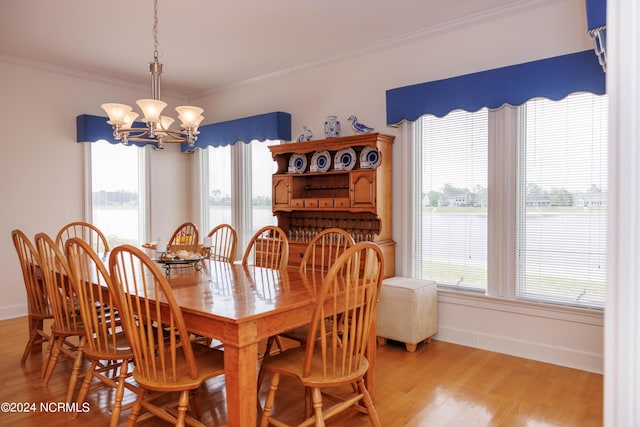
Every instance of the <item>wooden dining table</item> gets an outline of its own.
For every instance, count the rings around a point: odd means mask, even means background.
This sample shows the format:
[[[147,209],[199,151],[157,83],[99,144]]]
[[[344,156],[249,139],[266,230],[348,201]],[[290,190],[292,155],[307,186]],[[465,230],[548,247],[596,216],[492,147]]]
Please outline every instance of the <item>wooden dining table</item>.
[[[188,329],[193,333],[220,341],[224,347],[224,356],[228,426],[257,426],[257,377],[259,353],[259,343],[271,336],[309,323],[315,304],[315,293],[313,284],[320,282],[317,278],[303,277],[297,269],[279,270],[209,260],[204,259],[200,270],[192,267],[172,268],[167,276],[175,297],[181,308]],[[370,366],[365,382],[370,393],[375,398],[375,351],[376,341],[374,324],[369,340],[367,356]]]

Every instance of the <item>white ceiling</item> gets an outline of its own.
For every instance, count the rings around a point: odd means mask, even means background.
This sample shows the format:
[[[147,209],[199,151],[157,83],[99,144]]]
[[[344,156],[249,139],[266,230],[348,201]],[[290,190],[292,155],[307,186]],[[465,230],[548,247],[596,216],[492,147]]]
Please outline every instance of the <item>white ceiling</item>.
[[[240,0],[159,0],[158,32],[160,60],[164,65],[162,78],[163,88],[189,95],[209,92],[218,88],[343,58],[362,52],[432,35],[438,31],[493,16],[510,13],[547,0]],[[135,83],[147,84],[149,80],[147,63],[153,59],[153,0],[0,0],[0,58],[47,66]]]

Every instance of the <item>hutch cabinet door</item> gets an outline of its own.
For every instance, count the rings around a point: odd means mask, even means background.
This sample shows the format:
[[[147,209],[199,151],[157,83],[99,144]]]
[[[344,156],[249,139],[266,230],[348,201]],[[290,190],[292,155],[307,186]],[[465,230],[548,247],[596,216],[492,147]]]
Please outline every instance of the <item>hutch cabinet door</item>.
[[[362,171],[352,171],[350,175],[351,203],[352,208],[376,208],[376,177],[375,170],[364,170]]]
[[[292,180],[291,176],[277,176],[273,178],[273,186],[272,207],[274,211],[278,209],[286,208],[290,208],[291,192],[291,188]]]

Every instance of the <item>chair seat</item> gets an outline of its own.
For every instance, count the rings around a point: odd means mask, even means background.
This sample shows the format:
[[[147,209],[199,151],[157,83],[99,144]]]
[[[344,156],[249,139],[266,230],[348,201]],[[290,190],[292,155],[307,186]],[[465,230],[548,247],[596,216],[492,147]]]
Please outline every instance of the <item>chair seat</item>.
[[[308,387],[325,387],[353,382],[363,377],[367,371],[368,367],[368,362],[365,358],[358,369],[343,375],[336,375],[335,378],[331,378],[331,373],[334,367],[333,361],[328,360],[324,363],[329,376],[328,378],[324,378],[322,374],[323,370],[323,362],[318,344],[312,360],[311,376],[303,377],[303,369],[306,347],[298,347],[268,358],[264,362],[264,368],[269,371],[276,372],[281,374],[295,377],[304,385]],[[336,372],[340,372],[341,366],[336,366]],[[338,363],[340,363],[341,353],[337,358]]]
[[[106,349],[97,344],[95,336],[94,339],[94,345],[88,345],[91,343],[86,343],[84,351],[86,356],[90,358],[98,358],[102,360],[107,360],[111,359],[115,360],[132,359],[133,355],[132,350],[128,342],[124,333],[121,332],[116,334],[116,339],[115,348],[110,341]],[[102,350],[93,352],[93,348],[101,348]]]
[[[193,348],[198,374],[196,378],[191,378],[188,369],[187,363],[182,352],[177,352],[177,370],[176,380],[173,385],[161,380],[153,381],[141,377],[137,375],[137,369],[134,367],[133,377],[141,386],[150,390],[161,391],[180,391],[188,389],[197,389],[205,380],[224,373],[224,353],[220,350],[208,348],[202,345],[193,346]],[[162,378],[163,374],[163,368],[159,363],[156,369],[156,378]]]

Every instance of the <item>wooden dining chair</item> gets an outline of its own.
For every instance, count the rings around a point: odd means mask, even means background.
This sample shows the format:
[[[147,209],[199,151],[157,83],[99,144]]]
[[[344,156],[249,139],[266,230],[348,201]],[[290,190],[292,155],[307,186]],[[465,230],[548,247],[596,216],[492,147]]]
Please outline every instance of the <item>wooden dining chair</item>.
[[[77,416],[77,408],[83,404],[89,390],[104,386],[115,388],[115,397],[111,412],[110,427],[118,427],[125,388],[135,393],[142,393],[139,388],[127,382],[129,362],[133,360],[133,353],[121,327],[113,297],[109,290],[110,276],[99,256],[86,241],[78,238],[72,238],[66,241],[65,251],[72,275],[71,279],[78,299],[79,309],[86,334],[84,349],[84,357],[91,363],[78,394],[76,412],[72,415]],[[98,381],[92,385],[94,379]]]
[[[209,250],[209,257],[213,260],[228,262],[234,262],[236,254],[237,240],[238,239],[236,230],[230,224],[219,224],[210,231],[207,236],[211,238],[211,247]]]
[[[312,315],[307,341],[304,347],[295,348],[266,359],[263,364],[267,373],[271,373],[272,377],[260,423],[261,427],[270,425],[287,425],[274,418],[272,414],[275,397],[282,375],[296,379],[309,391],[305,397],[305,421],[296,425],[303,426],[310,425],[323,426],[325,420],[353,406],[367,413],[372,425],[381,426],[378,416],[364,381],[369,365],[366,355],[372,328],[375,324],[376,306],[383,275],[383,256],[379,247],[371,242],[360,242],[345,251],[328,272],[316,296],[316,305]],[[349,397],[340,400],[327,409],[323,409],[323,390],[348,385]],[[337,397],[332,395],[331,402]],[[326,322],[327,317],[333,321]],[[343,328],[342,332],[338,331],[339,327]]]
[[[130,415],[128,425],[134,425],[142,408],[166,421],[184,426],[191,393],[197,398],[197,389],[208,379],[224,373],[223,352],[200,345],[193,345],[189,339],[180,339],[189,336],[181,309],[163,272],[147,255],[138,248],[128,245],[122,245],[113,249],[108,260],[111,278],[110,289],[114,297],[123,329],[134,353],[134,363],[133,376],[138,385],[144,390],[135,401]],[[157,405],[148,392],[180,392],[177,415]],[[189,424],[202,425],[195,419],[189,418]],[[196,398],[194,405],[197,414],[199,405]]]
[[[186,222],[177,227],[169,239],[167,246],[170,251],[185,250],[191,252],[199,252],[200,248],[199,243],[199,233],[196,225],[191,222]]]
[[[59,231],[56,237],[56,242],[60,247],[64,251],[66,241],[71,238],[76,237],[86,241],[92,248],[98,254],[109,252],[110,248],[107,239],[101,230],[91,223],[78,221],[79,222],[72,222],[62,227]]]
[[[44,283],[40,278],[38,272],[40,264],[39,255],[37,249],[25,233],[20,230],[16,229],[11,232],[12,240],[16,249],[22,272],[24,284],[26,288],[29,330],[29,338],[26,345],[21,359],[20,364],[24,365],[34,346],[42,344],[49,341],[50,336],[44,332],[44,321],[53,319],[53,314],[46,291],[46,287]],[[41,376],[44,376],[47,364],[46,356],[42,361]]]
[[[38,233],[35,237],[36,246],[40,256],[42,272],[54,318],[51,328],[51,342],[47,349],[47,366],[43,380],[43,385],[47,386],[57,363],[65,359],[70,359],[74,360],[66,396],[66,402],[71,403],[82,364],[86,334],[79,310],[79,303],[76,293],[70,280],[71,272],[65,256],[61,249],[51,237],[44,233]],[[78,344],[70,340],[77,337]]]
[[[307,283],[311,288],[314,293],[320,287],[326,275],[331,267],[346,250],[355,244],[353,237],[343,229],[337,228],[330,228],[322,231],[315,236],[309,243],[303,255],[299,268],[300,273],[307,279]],[[269,356],[274,343],[276,343],[280,351],[284,351],[285,348],[282,342],[281,337],[296,341],[302,345],[305,343],[308,332],[308,324],[269,338],[265,350],[265,357]]]
[[[251,265],[280,270],[286,269],[289,249],[288,239],[285,232],[279,226],[270,225],[262,228],[255,233],[252,237],[244,252],[242,263],[244,265]]]
[[[311,283],[316,286],[318,278],[321,283],[329,270],[342,254],[349,248],[355,244],[353,237],[343,229],[337,228],[330,228],[322,231],[315,236],[310,242],[304,252],[299,268],[300,273],[309,278]]]

